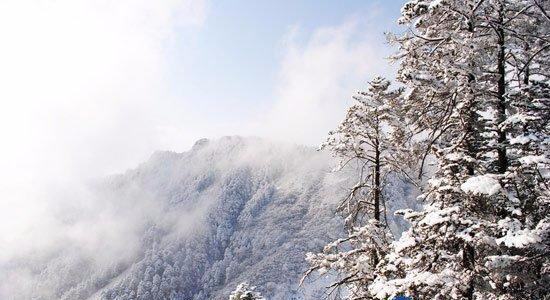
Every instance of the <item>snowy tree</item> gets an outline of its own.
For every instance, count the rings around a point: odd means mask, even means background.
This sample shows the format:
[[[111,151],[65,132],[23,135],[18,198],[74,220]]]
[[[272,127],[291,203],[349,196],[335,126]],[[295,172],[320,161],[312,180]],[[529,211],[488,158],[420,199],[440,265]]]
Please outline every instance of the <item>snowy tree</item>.
[[[265,300],[265,298],[263,298],[259,292],[255,291],[255,287],[254,286],[250,286],[246,283],[242,283],[237,286],[237,287],[231,294],[229,298],[229,300]]]
[[[385,198],[383,187],[389,174],[396,173],[407,175],[411,165],[407,162],[412,162],[412,151],[403,151],[410,148],[410,135],[403,123],[399,111],[403,89],[391,90],[389,81],[379,76],[368,83],[367,92],[359,92],[354,98],[355,104],[350,107],[344,120],[335,131],[329,133],[328,140],[320,147],[331,150],[333,154],[341,159],[339,169],[343,169],[350,164],[354,164],[352,168],[358,170],[358,181],[339,207],[346,219],[349,235],[326,246],[320,254],[307,253],[307,260],[313,267],[306,273],[306,277],[315,271],[322,275],[331,271],[339,274],[340,278],[330,286],[329,294],[343,286],[346,292],[357,297],[369,297],[368,284],[375,278],[373,272],[382,257],[386,255],[389,245],[394,238],[387,227]]]
[[[359,92],[354,98],[355,104],[350,107],[344,120],[335,131],[330,132],[326,142],[322,144],[321,148],[330,150],[333,154],[341,159],[339,169],[343,169],[349,164],[355,164],[359,171],[358,182],[352,189],[339,208],[345,212],[348,226],[367,221],[371,218],[382,223],[385,214],[384,207],[383,187],[386,178],[392,171],[405,170],[406,160],[401,160],[405,152],[401,151],[407,141],[407,133],[399,117],[400,98],[403,89],[391,90],[389,81],[381,77],[377,77],[368,83],[368,88],[366,92]]]
[[[308,259],[320,270],[337,270],[344,278],[342,282],[357,282],[357,286],[350,285],[351,298],[383,299],[404,294],[421,299],[540,299],[549,293],[549,246],[550,242],[549,203],[549,98],[548,61],[550,47],[548,1],[527,0],[411,0],[404,5],[400,21],[411,29],[400,36],[390,36],[390,40],[399,46],[399,53],[393,58],[400,63],[397,79],[408,89],[400,104],[402,116],[412,128],[416,139],[423,139],[427,147],[421,159],[419,177],[423,178],[425,162],[435,160],[437,165],[421,198],[426,204],[421,211],[404,210],[400,212],[411,224],[411,228],[391,245],[372,229],[351,231],[349,238],[328,245],[323,254],[309,255]],[[365,159],[369,168],[376,170],[377,143],[372,140],[373,122],[356,125],[370,106],[365,109],[351,108],[346,120],[328,143],[340,156]],[[355,221],[362,204],[376,204],[376,196],[352,203],[351,220]],[[374,180],[366,185],[375,195],[382,187]],[[337,248],[348,240],[352,246],[344,250]],[[378,114],[369,114],[367,120],[379,120]],[[373,252],[378,255],[376,260],[369,259]],[[395,143],[382,149],[396,148]],[[364,209],[366,216],[373,210]],[[382,138],[392,144],[392,138]]]
[[[418,132],[427,133],[429,146],[426,152],[435,154],[438,166],[423,196],[427,206],[420,212],[402,211],[412,228],[392,245],[390,252],[380,263],[376,271],[378,275],[369,289],[374,296],[381,299],[398,294],[409,294],[422,299],[539,299],[548,293],[548,209],[548,113],[547,80],[543,57],[548,55],[548,40],[545,32],[549,27],[546,2],[501,0],[461,1],[444,0],[430,1],[412,0],[403,6],[401,22],[411,25],[411,30],[402,36],[392,38],[401,47],[397,58],[402,63],[398,78],[411,89],[405,102],[407,116]],[[530,65],[538,61],[538,82],[517,76],[532,70]],[[518,146],[524,142],[530,146]]]
[[[550,38],[550,21],[543,13],[548,7],[548,2],[543,6],[536,1],[534,11],[523,17],[523,23],[515,26],[527,26],[531,35],[526,37],[520,36],[518,46],[524,43],[529,46],[516,47],[515,55],[518,59],[511,67],[516,76],[507,95],[507,117],[499,126],[506,132],[508,167],[500,177],[505,194],[496,205],[502,208],[500,213],[502,217],[498,224],[499,233],[496,240],[499,245],[499,254],[490,257],[490,274],[491,284],[511,298],[541,297],[549,293],[549,282],[548,257],[550,233],[550,193],[548,176],[550,168],[550,106],[549,53],[549,43],[539,41]]]
[[[381,257],[385,256],[392,241],[393,237],[387,229],[374,219],[370,219],[366,225],[351,229],[347,238],[337,240],[325,246],[322,253],[308,253],[306,259],[313,267],[306,274],[303,280],[313,272],[316,271],[321,275],[325,275],[329,272],[335,272],[342,276],[328,287],[331,295],[335,290],[345,287],[344,293],[351,295],[355,298],[365,298],[371,296],[368,286],[375,279],[375,275],[374,271]]]

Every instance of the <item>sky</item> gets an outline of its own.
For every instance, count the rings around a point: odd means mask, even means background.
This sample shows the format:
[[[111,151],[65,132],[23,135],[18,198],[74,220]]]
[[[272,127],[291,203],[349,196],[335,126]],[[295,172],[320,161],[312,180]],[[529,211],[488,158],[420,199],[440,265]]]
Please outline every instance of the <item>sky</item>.
[[[126,170],[144,161],[156,150],[186,151],[200,138],[215,138],[226,135],[253,135],[293,143],[317,146],[332,128],[342,119],[354,93],[362,88],[368,79],[376,75],[393,76],[395,66],[389,65],[386,59],[393,51],[385,42],[383,32],[397,30],[396,20],[403,0],[299,1],[118,0],[1,0],[0,5],[0,190],[0,234],[4,239],[16,238],[16,227],[47,211],[46,195],[62,187]]]

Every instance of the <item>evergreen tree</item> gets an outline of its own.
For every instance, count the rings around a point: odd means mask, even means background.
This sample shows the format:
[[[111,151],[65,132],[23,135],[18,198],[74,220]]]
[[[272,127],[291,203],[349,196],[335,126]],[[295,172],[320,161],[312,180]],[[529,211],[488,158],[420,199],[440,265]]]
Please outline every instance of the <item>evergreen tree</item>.
[[[399,53],[394,57],[400,64],[397,78],[408,88],[399,119],[405,119],[416,135],[415,139],[424,138],[427,147],[421,159],[420,179],[426,174],[423,170],[427,161],[435,160],[437,165],[421,198],[426,204],[421,211],[404,210],[400,212],[412,225],[396,242],[389,244],[385,236],[371,227],[377,224],[376,192],[383,189],[376,180],[366,182],[362,176],[345,205],[351,207],[349,220],[355,221],[359,215],[375,218],[363,228],[350,231],[350,236],[327,246],[323,254],[311,255],[307,258],[320,270],[335,269],[345,278],[336,284],[347,284],[352,298],[382,299],[407,293],[417,299],[540,299],[549,293],[550,206],[549,175],[549,94],[548,59],[550,55],[548,1],[526,0],[410,0],[403,7],[400,22],[411,27],[404,35],[389,38],[399,46]],[[372,111],[372,105],[351,108],[345,121],[327,143],[340,157],[365,160],[365,166],[376,174],[379,166],[392,166],[376,159],[378,140],[394,142],[391,138],[376,136],[378,115],[362,113]],[[352,202],[356,189],[365,188],[374,196]],[[338,250],[338,246],[349,241],[352,247],[346,251]],[[394,150],[397,144],[382,147]],[[361,120],[364,115],[370,122]]]
[[[368,88],[366,92],[359,92],[354,98],[355,104],[350,107],[344,120],[335,131],[330,132],[326,142],[321,145],[321,149],[327,149],[340,159],[340,165],[338,169],[342,169],[351,164],[360,171],[358,181],[339,208],[344,211],[349,226],[364,223],[371,218],[379,222],[384,222],[385,208],[382,188],[386,178],[392,171],[405,170],[404,165],[407,162],[398,160],[405,154],[401,150],[407,141],[407,133],[399,118],[400,99],[403,89],[391,90],[389,81],[381,77],[377,77],[368,83]]]
[[[403,6],[401,22],[411,25],[411,31],[393,40],[399,44],[401,67],[398,78],[412,90],[406,100],[407,116],[418,132],[428,133],[430,149],[437,159],[438,167],[423,197],[427,206],[420,212],[404,211],[404,215],[411,223],[411,229],[392,245],[390,252],[377,268],[378,275],[369,289],[374,296],[381,299],[392,295],[407,294],[423,299],[539,299],[548,293],[548,249],[549,244],[548,201],[548,100],[546,71],[538,73],[538,82],[512,75],[532,71],[530,65],[539,60],[537,69],[548,70],[540,58],[548,56],[547,30],[549,26],[546,12],[547,2],[502,0],[472,1],[427,1],[413,0]],[[532,30],[533,24],[542,24],[542,29]],[[527,147],[522,142],[531,139]]]
[[[409,142],[409,135],[402,123],[399,112],[402,89],[391,90],[389,81],[378,76],[368,83],[367,92],[359,92],[354,98],[355,104],[350,107],[344,120],[335,131],[329,133],[328,140],[320,147],[328,149],[341,160],[339,170],[350,164],[359,172],[358,182],[351,190],[339,208],[345,217],[349,233],[348,237],[334,242],[326,246],[321,254],[308,253],[307,258],[312,267],[305,276],[316,270],[322,274],[334,270],[341,275],[339,280],[331,285],[331,292],[343,286],[348,292],[357,297],[369,297],[368,284],[374,279],[373,272],[380,259],[384,257],[393,238],[387,226],[385,198],[383,188],[387,176],[394,173],[406,174],[409,159],[405,159],[410,153],[403,151]]]

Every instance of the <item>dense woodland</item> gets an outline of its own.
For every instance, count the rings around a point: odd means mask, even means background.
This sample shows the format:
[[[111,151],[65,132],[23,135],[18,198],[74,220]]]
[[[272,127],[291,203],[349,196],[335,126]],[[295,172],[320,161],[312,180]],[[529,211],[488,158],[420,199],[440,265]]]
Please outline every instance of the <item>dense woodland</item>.
[[[398,22],[407,28],[402,34],[388,34],[388,39],[398,50],[391,59],[400,66],[393,89],[389,80],[378,77],[369,82],[366,91],[358,94],[345,119],[322,146],[341,159],[342,166],[352,163],[360,166],[357,181],[338,208],[345,217],[348,236],[327,245],[321,253],[309,253],[307,259],[311,266],[305,277],[337,273],[339,278],[328,287],[328,295],[348,299],[391,299],[399,294],[418,299],[546,299],[550,293],[550,135],[550,0],[411,0],[404,5]],[[419,210],[405,209],[398,212],[410,222],[410,229],[400,236],[393,236],[387,225],[386,206],[394,200],[384,193],[385,180],[389,174],[397,174],[420,188],[423,208]]]

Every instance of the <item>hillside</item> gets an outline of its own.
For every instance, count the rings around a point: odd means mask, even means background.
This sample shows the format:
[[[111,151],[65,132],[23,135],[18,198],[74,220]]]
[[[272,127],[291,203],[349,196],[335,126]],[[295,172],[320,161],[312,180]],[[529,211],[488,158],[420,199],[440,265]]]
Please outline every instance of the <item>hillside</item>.
[[[300,288],[298,282],[307,267],[304,257],[307,251],[320,251],[325,244],[343,235],[342,220],[334,215],[334,208],[349,185],[346,174],[330,172],[335,162],[326,154],[307,147],[282,145],[255,138],[225,137],[215,141],[199,140],[189,152],[157,152],[146,162],[134,169],[102,181],[93,187],[94,198],[101,200],[117,218],[113,223],[113,234],[99,236],[105,245],[97,248],[97,253],[83,253],[76,244],[70,244],[57,256],[45,258],[38,263],[32,288],[27,292],[19,291],[14,299],[23,299],[31,296],[40,299],[225,299],[239,282],[250,281],[270,299],[317,299],[324,291],[322,282],[311,282]],[[400,195],[409,193],[406,186],[394,180],[388,193],[395,195],[398,206],[410,205]],[[9,265],[12,271],[26,264],[20,261]],[[392,227],[398,232],[403,224],[393,222]]]

